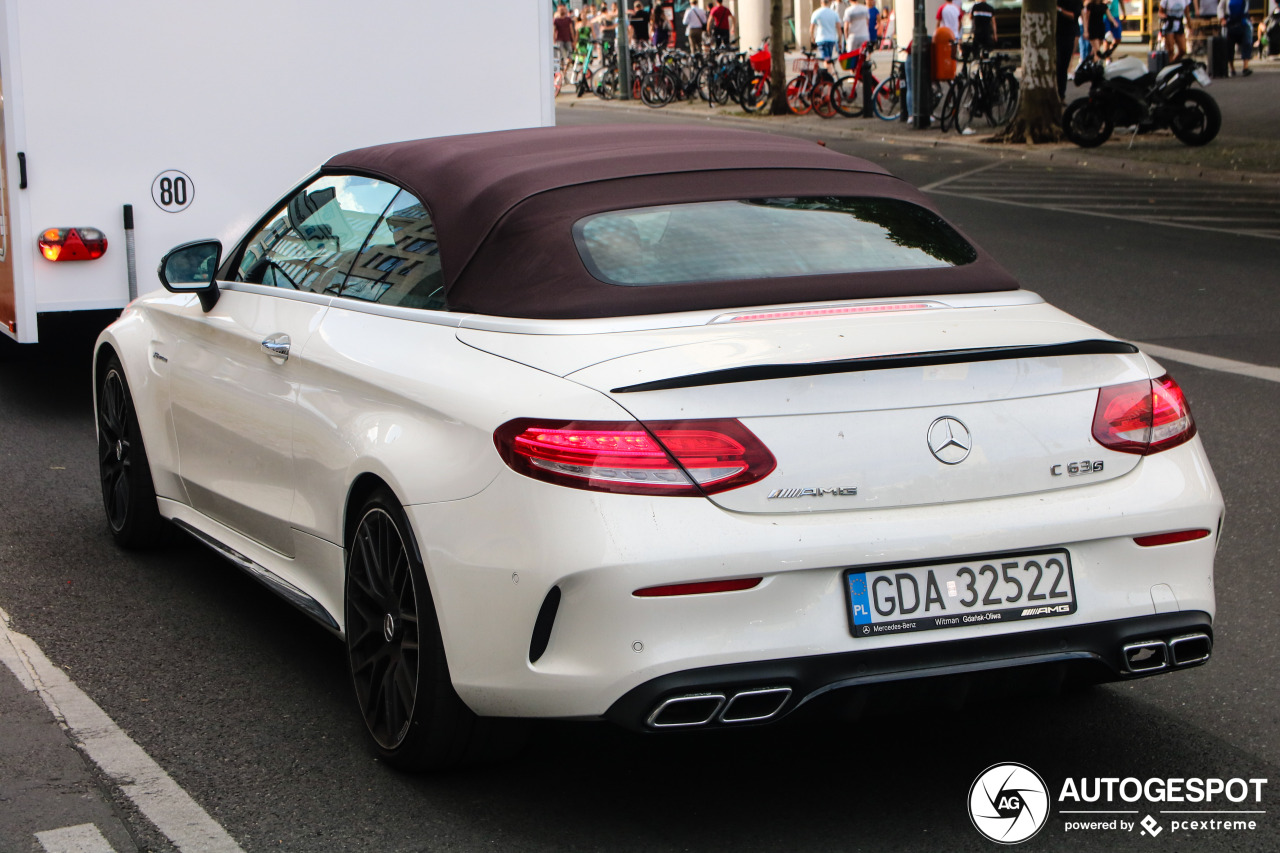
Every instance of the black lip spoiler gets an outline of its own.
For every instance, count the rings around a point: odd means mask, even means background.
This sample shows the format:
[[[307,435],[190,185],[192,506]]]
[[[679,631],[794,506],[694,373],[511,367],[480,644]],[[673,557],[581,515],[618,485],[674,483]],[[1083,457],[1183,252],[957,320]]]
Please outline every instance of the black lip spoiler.
[[[882,355],[818,363],[760,365],[711,371],[615,388],[611,393],[626,393],[675,389],[816,375],[1003,360],[1101,354],[1136,354],[1139,348],[1129,343],[1115,340],[1085,340],[1073,342],[1044,345],[982,348],[905,354]]]

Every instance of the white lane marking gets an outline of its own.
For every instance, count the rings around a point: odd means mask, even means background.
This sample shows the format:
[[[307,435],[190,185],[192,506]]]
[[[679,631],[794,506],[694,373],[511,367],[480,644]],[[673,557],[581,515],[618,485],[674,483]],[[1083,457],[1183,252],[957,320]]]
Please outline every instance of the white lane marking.
[[[1005,160],[997,160],[997,161],[948,177],[919,188],[923,192],[928,192],[932,191],[936,188],[953,182],[962,180],[971,176],[978,174],[1005,164]]]
[[[114,849],[94,824],[90,823],[37,833],[36,838],[47,853],[115,853]]]
[[[30,690],[36,691],[53,714],[71,734],[84,751],[155,826],[180,850],[190,853],[244,853],[241,847],[152,759],[56,666],[49,661],[33,640],[10,629],[9,615],[0,609],[0,658]]]
[[[1148,354],[1159,359],[1165,359],[1217,371],[1231,373],[1274,382],[1280,382],[1280,368],[1253,364],[1179,349],[1133,341],[1132,343]]]

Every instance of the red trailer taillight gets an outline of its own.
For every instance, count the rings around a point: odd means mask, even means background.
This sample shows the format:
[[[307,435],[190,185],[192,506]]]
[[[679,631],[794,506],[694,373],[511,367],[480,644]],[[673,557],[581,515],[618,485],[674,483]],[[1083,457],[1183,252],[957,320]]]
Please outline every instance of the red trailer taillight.
[[[107,240],[104,234],[96,228],[80,227],[71,228],[48,228],[40,236],[38,242],[42,254],[48,261],[76,261],[96,259],[104,255],[107,249]]]

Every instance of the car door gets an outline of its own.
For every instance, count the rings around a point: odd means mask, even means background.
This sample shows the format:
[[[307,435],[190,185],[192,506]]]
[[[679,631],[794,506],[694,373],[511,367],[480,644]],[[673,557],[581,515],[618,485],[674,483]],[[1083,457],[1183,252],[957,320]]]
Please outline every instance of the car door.
[[[181,335],[170,358],[171,404],[182,479],[194,509],[279,553],[293,556],[293,539],[289,521],[297,491],[292,441],[300,378],[306,374],[306,343],[322,319],[364,242],[398,189],[384,182],[356,176],[323,176],[298,191],[247,239],[239,254],[233,282],[220,283],[220,299],[208,313],[195,301],[180,312]]]

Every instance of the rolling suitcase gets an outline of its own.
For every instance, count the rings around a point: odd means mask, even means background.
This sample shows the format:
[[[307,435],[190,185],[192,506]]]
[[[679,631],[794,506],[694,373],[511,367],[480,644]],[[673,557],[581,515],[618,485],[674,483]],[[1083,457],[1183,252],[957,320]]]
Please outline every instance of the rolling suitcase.
[[[1157,49],[1149,54],[1148,65],[1148,72],[1154,75],[1164,68],[1167,63],[1167,59],[1168,55],[1162,43]]]
[[[1221,35],[1214,35],[1207,38],[1207,62],[1209,75],[1214,78],[1224,78],[1228,76],[1229,54],[1231,48],[1226,38]]]

